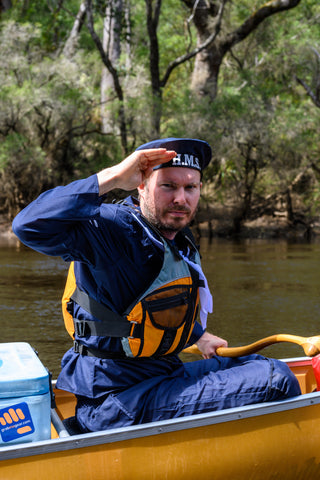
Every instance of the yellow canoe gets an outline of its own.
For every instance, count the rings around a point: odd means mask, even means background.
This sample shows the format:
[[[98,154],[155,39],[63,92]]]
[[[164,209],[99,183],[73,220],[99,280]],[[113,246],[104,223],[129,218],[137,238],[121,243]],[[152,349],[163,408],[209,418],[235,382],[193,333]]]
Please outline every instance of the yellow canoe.
[[[315,479],[320,477],[320,392],[316,392],[316,384],[310,358],[303,358],[286,361],[299,380],[303,395],[285,401],[265,403],[176,419],[95,433],[68,436],[61,420],[74,415],[75,398],[67,392],[55,390],[57,408],[53,411],[52,440],[0,447],[0,480],[179,480],[211,479],[218,480]]]

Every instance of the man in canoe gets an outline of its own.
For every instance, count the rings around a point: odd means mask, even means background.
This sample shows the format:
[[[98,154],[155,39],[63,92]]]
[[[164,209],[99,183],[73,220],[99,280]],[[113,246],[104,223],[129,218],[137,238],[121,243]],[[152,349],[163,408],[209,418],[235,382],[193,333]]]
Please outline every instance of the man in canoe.
[[[216,356],[216,348],[228,346],[226,341],[206,331],[206,316],[211,310],[211,296],[201,267],[199,254],[187,227],[196,211],[200,195],[202,171],[211,160],[211,148],[205,141],[194,139],[171,139],[154,140],[143,145],[120,163],[87,178],[46,192],[18,214],[13,223],[13,230],[23,243],[45,254],[59,256],[71,263],[63,304],[66,327],[74,339],[74,346],[64,356],[57,387],[74,393],[77,398],[76,417],[80,431],[87,432],[172,418],[260,402],[283,399],[300,394],[299,384],[284,362],[255,355],[233,359]],[[139,200],[130,197],[120,203],[105,203],[106,194],[117,188],[129,191],[138,188]],[[196,343],[205,360],[183,363],[178,356],[185,346]],[[196,319],[200,303],[200,324]]]

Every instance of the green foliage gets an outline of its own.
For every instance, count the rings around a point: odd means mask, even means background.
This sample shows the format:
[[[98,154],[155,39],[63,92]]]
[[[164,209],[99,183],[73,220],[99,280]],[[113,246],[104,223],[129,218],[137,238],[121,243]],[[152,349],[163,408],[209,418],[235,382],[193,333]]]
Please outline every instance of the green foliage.
[[[5,142],[0,142],[0,176],[1,192],[0,197],[3,210],[7,212],[11,219],[19,210],[35,198],[41,192],[41,188],[46,185],[46,178],[45,155],[39,146],[29,144],[28,139],[17,133],[11,133],[6,138]]]
[[[57,58],[49,56],[36,44],[41,35],[39,30],[28,24],[18,24],[10,21],[2,24],[0,35],[0,42],[3,47],[0,52],[0,60],[2,67],[0,74],[0,156],[1,190],[7,192],[7,205],[10,195],[9,171],[21,193],[19,197],[11,198],[9,212],[13,212],[22,206],[45,188],[69,181],[79,175],[94,173],[102,162],[103,150],[105,166],[111,161],[106,154],[109,145],[115,148],[115,141],[105,142],[99,134],[99,115],[94,92],[89,73],[95,70],[90,57],[84,58],[80,50],[71,61],[62,56]],[[27,182],[23,175],[24,171],[32,172],[31,185]]]
[[[14,158],[20,162],[27,164],[32,158],[32,162],[40,168],[41,168],[44,163],[45,157],[44,153],[41,148],[36,146],[34,147],[29,145],[28,139],[17,133],[11,133],[6,136],[6,140],[0,144],[0,172],[4,172],[10,163],[13,158]]]
[[[309,168],[312,163],[319,167],[318,129],[320,110],[315,107],[295,77],[301,78],[315,89],[319,73],[319,64],[313,49],[320,51],[319,25],[320,21],[320,3],[315,0],[302,0],[297,8],[273,16],[264,22],[246,39],[235,46],[225,58],[220,70],[218,94],[214,102],[194,96],[190,87],[194,63],[194,58],[176,68],[162,92],[162,113],[161,136],[195,137],[207,140],[213,147],[213,160],[205,175],[205,179],[215,185],[212,200],[232,198],[243,200],[250,189],[253,195],[264,196],[288,189],[299,172]],[[82,27],[77,54],[70,61],[60,55],[81,3],[74,0],[53,1],[41,0],[37,2],[15,2],[14,7],[1,18],[0,83],[0,168],[3,176],[13,166],[19,172],[18,163],[25,169],[25,158],[39,173],[41,188],[91,173],[121,158],[117,127],[112,135],[100,137],[100,83],[102,63],[86,27]],[[153,101],[150,85],[149,56],[145,0],[131,1],[131,67],[128,66],[124,45],[118,69],[123,90],[129,145],[130,150],[151,138],[151,112]],[[171,61],[194,48],[197,41],[195,27],[186,23],[191,13],[182,2],[168,0],[162,3],[158,33],[160,53],[160,79]],[[264,4],[264,0],[242,0],[238,2],[227,2],[221,32],[233,32],[258,8]],[[106,1],[94,0],[95,30],[101,37]],[[319,178],[301,197],[309,206],[319,201]],[[114,125],[118,125],[120,101],[111,95],[107,105]],[[122,32],[123,43],[126,35]]]
[[[14,7],[6,12],[4,19],[13,21],[17,23],[28,24],[40,29],[40,34],[38,41],[41,46],[48,51],[53,52],[60,48],[65,41],[69,34],[78,11],[80,3],[78,0],[63,0],[58,2],[49,0],[37,0],[36,2],[14,1]],[[81,40],[82,46],[89,50],[92,45],[89,39],[89,35],[84,32]]]

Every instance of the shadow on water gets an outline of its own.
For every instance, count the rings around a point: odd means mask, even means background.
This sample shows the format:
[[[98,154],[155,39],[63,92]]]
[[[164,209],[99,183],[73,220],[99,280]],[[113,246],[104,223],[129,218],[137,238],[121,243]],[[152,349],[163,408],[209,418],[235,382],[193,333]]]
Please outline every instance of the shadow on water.
[[[210,331],[228,340],[230,346],[248,344],[260,338],[277,333],[287,333],[305,336],[320,335],[319,319],[320,315],[320,277],[318,273],[320,250],[320,244],[291,244],[284,241],[273,242],[256,240],[239,242],[214,241],[210,243],[204,238],[201,243],[202,262],[214,299],[214,313],[209,316],[208,327]],[[60,361],[63,354],[72,345],[72,341],[64,329],[60,303],[68,266],[61,259],[44,256],[17,243],[12,246],[0,246],[0,310],[2,342],[27,341],[37,350],[42,361],[56,377],[60,369]],[[287,344],[278,344],[263,351],[264,355],[282,358],[304,355],[300,346]]]

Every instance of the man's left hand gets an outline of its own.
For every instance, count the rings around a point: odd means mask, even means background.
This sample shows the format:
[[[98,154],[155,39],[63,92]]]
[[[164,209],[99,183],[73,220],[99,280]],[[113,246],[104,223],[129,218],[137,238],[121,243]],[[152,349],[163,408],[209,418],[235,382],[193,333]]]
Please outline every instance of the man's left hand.
[[[208,332],[205,332],[196,343],[197,346],[201,352],[204,359],[208,359],[213,357],[216,353],[216,349],[220,347],[227,347],[228,345],[227,341]]]

